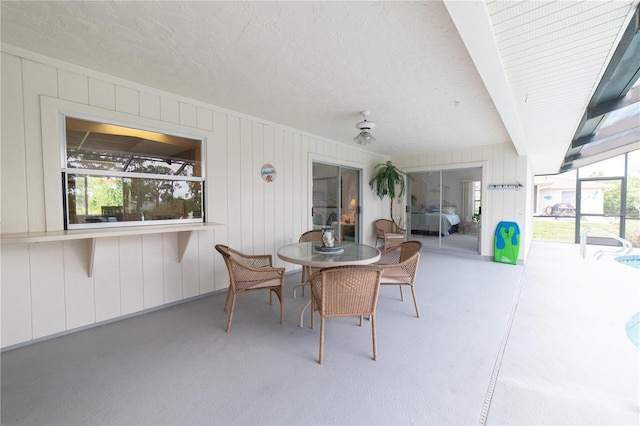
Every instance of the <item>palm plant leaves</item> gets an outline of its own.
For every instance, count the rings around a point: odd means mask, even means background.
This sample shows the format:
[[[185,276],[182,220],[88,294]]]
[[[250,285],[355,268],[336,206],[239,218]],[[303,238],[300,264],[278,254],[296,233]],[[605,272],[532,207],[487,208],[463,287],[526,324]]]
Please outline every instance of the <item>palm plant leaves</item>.
[[[369,184],[379,198],[383,199],[385,195],[389,195],[391,199],[404,195],[405,189],[405,181],[404,179],[405,173],[393,165],[391,161],[386,161],[388,162],[376,165],[376,172],[372,179],[369,182]],[[396,187],[399,186],[399,191],[396,195]]]
[[[369,184],[379,198],[383,199],[387,194],[392,200],[405,194],[405,173],[393,165],[391,161],[388,161],[375,166],[376,172],[372,179],[369,182]],[[393,221],[393,203],[391,203],[390,216]],[[399,188],[399,192],[396,194],[396,188]]]

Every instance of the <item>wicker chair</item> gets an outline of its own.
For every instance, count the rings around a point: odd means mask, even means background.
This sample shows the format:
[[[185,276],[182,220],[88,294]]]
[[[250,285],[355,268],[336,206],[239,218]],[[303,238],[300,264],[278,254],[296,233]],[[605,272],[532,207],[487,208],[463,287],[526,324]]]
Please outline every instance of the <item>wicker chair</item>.
[[[405,240],[406,230],[397,226],[393,221],[385,219],[379,219],[375,221],[376,235],[376,247],[379,240],[382,240],[384,245],[382,249],[386,250],[401,243]]]
[[[398,285],[400,289],[401,300],[405,301],[402,286],[405,285],[410,286],[412,293],[417,317],[419,318],[420,316],[414,285],[418,265],[422,248],[422,243],[418,241],[406,241],[383,252],[379,261],[374,264],[383,267],[383,274],[381,280],[381,285]]]
[[[299,239],[299,242],[322,242],[322,230],[310,230],[302,234]],[[297,288],[302,287],[302,296],[305,296],[305,286],[309,285],[308,280],[311,274],[311,268],[307,266],[303,266],[301,276],[301,284],[295,286],[293,292],[293,298],[296,299],[296,292]]]
[[[323,364],[324,352],[324,341],[325,319],[331,317],[360,316],[360,326],[363,326],[363,316],[370,316],[372,328],[373,354],[373,359],[377,361],[376,327],[375,316],[382,271],[381,267],[370,265],[352,265],[327,268],[322,269],[314,273],[310,278],[312,291],[311,312],[311,328],[314,328],[314,311],[318,310],[321,318],[319,356],[319,363]]]
[[[283,296],[284,286],[285,268],[277,268],[272,266],[272,255],[247,255],[223,245],[216,245],[215,248],[222,256],[228,269],[230,280],[230,284],[228,289],[224,307],[226,313],[230,295],[232,295],[231,306],[229,312],[226,330],[228,333],[231,327],[237,294],[248,291],[259,290],[269,290],[269,303],[272,304],[272,292],[276,294],[280,303],[280,323],[284,324]]]

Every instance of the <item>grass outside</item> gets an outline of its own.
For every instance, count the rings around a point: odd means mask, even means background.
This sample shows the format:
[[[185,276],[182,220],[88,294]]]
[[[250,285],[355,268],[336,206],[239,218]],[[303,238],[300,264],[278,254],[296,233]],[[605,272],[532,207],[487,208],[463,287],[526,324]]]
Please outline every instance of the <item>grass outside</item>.
[[[575,243],[575,218],[571,217],[534,217],[533,224],[533,236],[534,240],[562,242]],[[635,247],[640,247],[640,220],[626,220],[625,239],[629,240]],[[617,223],[597,222],[592,222],[582,221],[582,231],[588,227],[597,228],[618,235],[619,227]]]

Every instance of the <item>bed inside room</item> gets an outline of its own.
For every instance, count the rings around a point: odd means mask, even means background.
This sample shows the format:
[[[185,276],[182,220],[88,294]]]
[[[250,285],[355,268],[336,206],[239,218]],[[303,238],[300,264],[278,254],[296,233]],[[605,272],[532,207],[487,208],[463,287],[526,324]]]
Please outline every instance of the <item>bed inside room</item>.
[[[411,233],[428,235],[434,233],[439,233],[445,237],[453,233],[458,232],[461,221],[455,205],[443,202],[443,207],[432,203],[422,211],[412,211],[411,216]]]

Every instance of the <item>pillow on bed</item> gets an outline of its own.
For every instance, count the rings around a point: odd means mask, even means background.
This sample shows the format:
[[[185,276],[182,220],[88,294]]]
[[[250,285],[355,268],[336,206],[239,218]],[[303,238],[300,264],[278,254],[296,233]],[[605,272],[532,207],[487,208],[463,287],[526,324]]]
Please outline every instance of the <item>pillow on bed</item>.
[[[437,213],[441,212],[447,214],[455,214],[457,209],[453,206],[446,206],[441,208],[437,206],[430,206],[425,210],[429,213]]]

